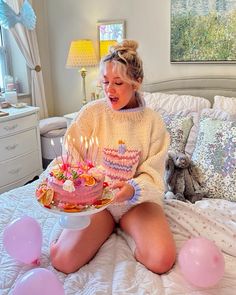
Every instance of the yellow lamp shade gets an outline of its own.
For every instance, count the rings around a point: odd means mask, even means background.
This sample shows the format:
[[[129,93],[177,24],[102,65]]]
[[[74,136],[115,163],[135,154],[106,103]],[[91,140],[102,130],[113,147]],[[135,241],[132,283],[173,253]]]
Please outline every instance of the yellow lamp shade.
[[[100,58],[101,58],[109,53],[109,49],[112,45],[113,46],[117,44],[117,41],[115,40],[100,40]]]
[[[71,42],[68,56],[67,58],[66,67],[71,68],[75,68],[87,66],[93,66],[97,64],[97,59],[94,47],[92,41],[90,40],[84,39],[80,39],[82,40],[75,40]]]

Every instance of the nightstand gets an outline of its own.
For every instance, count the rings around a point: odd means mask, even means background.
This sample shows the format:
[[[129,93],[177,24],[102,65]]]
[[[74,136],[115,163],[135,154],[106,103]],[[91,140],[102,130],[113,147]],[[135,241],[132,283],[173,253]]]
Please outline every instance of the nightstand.
[[[72,122],[76,117],[78,113],[79,112],[76,112],[72,113],[64,115],[64,119],[65,117],[67,121],[67,129],[69,127]]]
[[[1,172],[0,185],[0,193],[4,192],[22,185],[34,179],[34,177],[38,176],[43,172],[40,140],[39,127],[39,108],[27,106],[23,108],[13,108],[1,109],[9,114],[8,116],[0,117],[0,168]]]

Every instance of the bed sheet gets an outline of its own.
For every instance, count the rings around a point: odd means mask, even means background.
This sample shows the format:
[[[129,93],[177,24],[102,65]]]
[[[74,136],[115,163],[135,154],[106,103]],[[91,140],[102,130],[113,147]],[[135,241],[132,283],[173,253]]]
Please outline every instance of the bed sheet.
[[[38,181],[0,195],[0,295],[11,294],[15,284],[32,266],[23,264],[16,261],[7,254],[3,246],[2,235],[6,225],[17,218],[27,215],[36,219],[42,227],[43,233],[43,244],[40,267],[48,269],[54,272],[64,286],[66,295],[94,295],[102,295],[106,294],[119,295],[130,294],[145,295],[149,294],[156,295],[177,295],[181,294],[196,295],[231,295],[236,294],[236,204],[225,200],[202,200],[195,204],[185,203],[175,200],[166,201],[164,207],[174,235],[178,251],[186,240],[194,236],[204,236],[214,241],[218,247],[222,249],[225,260],[225,274],[221,281],[215,286],[211,288],[203,289],[192,286],[183,278],[177,262],[168,273],[161,275],[154,274],[135,260],[126,242],[119,233],[115,233],[106,241],[92,261],[75,273],[67,275],[57,271],[50,265],[49,254],[49,247],[52,241],[56,239],[62,230],[57,221],[59,217],[44,210],[38,205],[34,197],[34,192]]]

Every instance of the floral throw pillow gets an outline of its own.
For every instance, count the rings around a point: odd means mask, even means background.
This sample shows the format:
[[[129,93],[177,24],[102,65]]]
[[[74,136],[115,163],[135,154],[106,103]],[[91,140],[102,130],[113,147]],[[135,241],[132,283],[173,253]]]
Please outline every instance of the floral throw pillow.
[[[197,142],[195,149],[192,156],[192,160],[196,166],[201,184],[208,190],[208,196],[212,198],[218,198],[236,201],[236,121],[224,121],[205,117],[201,118]]]
[[[189,135],[190,129],[191,129],[193,125],[193,121],[191,116],[183,116],[176,114],[166,114],[162,116],[164,121],[166,125],[166,127],[170,135],[171,141],[170,146],[170,150],[174,150],[176,152],[184,152],[186,143]]]

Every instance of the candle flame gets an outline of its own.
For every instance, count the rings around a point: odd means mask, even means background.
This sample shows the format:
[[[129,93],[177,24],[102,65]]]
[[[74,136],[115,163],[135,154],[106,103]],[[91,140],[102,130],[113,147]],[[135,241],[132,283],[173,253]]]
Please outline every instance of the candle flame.
[[[68,144],[69,143],[65,142],[65,149],[68,150]]]
[[[83,142],[83,136],[81,134],[80,139],[81,145]]]

